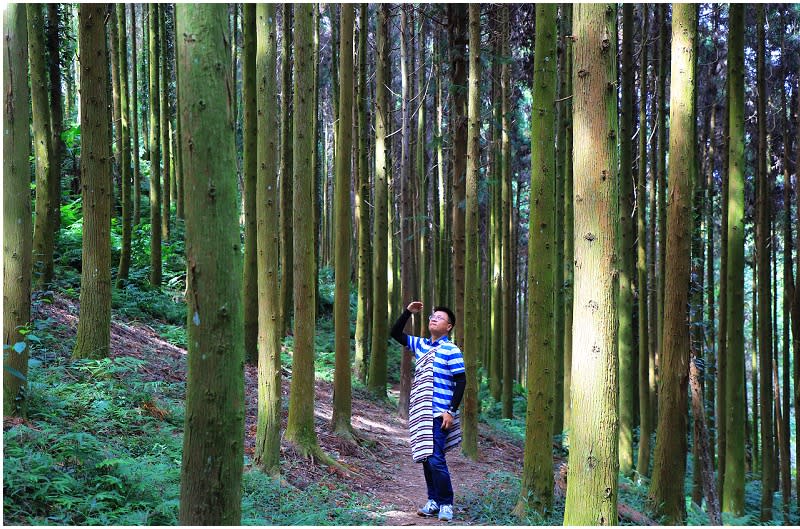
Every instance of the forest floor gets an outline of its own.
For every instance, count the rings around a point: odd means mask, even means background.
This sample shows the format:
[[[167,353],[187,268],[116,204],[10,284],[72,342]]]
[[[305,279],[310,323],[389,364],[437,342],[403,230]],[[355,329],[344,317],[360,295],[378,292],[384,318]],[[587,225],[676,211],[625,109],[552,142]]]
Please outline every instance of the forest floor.
[[[281,442],[282,476],[290,486],[303,490],[314,484],[332,488],[340,487],[369,499],[372,523],[395,526],[440,524],[437,518],[421,518],[415,512],[426,500],[426,488],[421,465],[412,461],[406,423],[397,415],[395,406],[388,400],[377,400],[364,390],[353,388],[352,419],[355,440],[345,440],[331,432],[329,425],[332,414],[333,384],[317,378],[315,408],[316,433],[322,449],[341,464],[342,468],[330,467],[300,456],[290,444]],[[493,486],[492,477],[503,473],[519,476],[522,470],[523,450],[521,443],[482,423],[479,427],[479,459],[475,461],[465,458],[458,449],[450,452],[447,457],[455,493],[455,525],[486,524],[470,514],[469,503],[477,504],[488,495],[505,494]],[[134,357],[146,361],[137,369],[145,381],[186,382],[186,350],[164,340],[154,328],[142,321],[119,322],[112,321],[111,357]],[[49,319],[56,339],[64,343],[73,341],[77,327],[78,303],[57,295],[51,303],[34,303],[34,319]],[[251,459],[254,451],[257,416],[257,368],[248,365],[245,372],[246,400],[245,453]],[[566,487],[566,465],[563,459],[556,458],[554,464],[556,496],[563,498]],[[284,369],[282,380],[283,404],[283,428],[287,421],[290,380],[290,370]],[[620,517],[641,525],[651,523],[644,515],[620,504]],[[506,504],[513,504],[513,498],[507,498]]]

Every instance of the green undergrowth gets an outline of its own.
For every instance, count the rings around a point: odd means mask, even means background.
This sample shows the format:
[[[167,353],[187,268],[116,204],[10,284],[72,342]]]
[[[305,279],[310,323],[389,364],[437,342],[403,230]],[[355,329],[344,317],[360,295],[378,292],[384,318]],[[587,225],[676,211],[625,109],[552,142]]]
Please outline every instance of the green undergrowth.
[[[521,482],[520,476],[505,472],[497,472],[490,474],[474,487],[465,493],[462,506],[465,516],[473,523],[481,525],[523,526],[530,525],[536,525],[559,526],[563,524],[563,518],[564,506],[562,498],[555,498],[553,508],[545,517],[531,511],[522,518],[518,518],[513,512],[520,498]]]

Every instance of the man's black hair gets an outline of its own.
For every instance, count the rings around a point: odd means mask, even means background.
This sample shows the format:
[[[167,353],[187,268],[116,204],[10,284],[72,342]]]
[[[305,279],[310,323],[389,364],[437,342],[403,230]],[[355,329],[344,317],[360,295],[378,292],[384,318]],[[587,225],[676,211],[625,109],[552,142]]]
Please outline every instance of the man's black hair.
[[[456,322],[456,318],[455,315],[448,307],[444,306],[438,306],[433,308],[433,313],[440,311],[445,312],[448,316],[449,321],[450,325],[455,326]]]

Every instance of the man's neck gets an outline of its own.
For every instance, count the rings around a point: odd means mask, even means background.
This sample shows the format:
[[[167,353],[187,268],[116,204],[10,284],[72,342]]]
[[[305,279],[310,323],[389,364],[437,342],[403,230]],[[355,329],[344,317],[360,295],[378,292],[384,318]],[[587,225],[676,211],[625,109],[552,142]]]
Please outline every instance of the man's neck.
[[[438,335],[431,334],[430,339],[431,343],[435,343],[436,342],[442,338],[447,336],[447,334],[443,334],[436,336]]]

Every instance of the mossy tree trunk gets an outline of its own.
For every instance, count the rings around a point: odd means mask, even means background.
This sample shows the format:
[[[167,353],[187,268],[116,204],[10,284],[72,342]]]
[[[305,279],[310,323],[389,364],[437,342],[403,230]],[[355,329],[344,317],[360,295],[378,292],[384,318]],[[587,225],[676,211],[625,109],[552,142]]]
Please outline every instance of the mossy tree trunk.
[[[160,132],[159,61],[160,48],[159,27],[160,6],[150,3],[149,8],[149,101],[149,121],[150,125],[149,138],[150,184],[150,219],[151,229],[150,252],[150,284],[157,287],[161,285],[162,279],[162,222],[161,209]]]
[[[370,197],[368,155],[369,150],[367,112],[368,87],[367,82],[367,48],[366,43],[368,30],[367,19],[368,4],[361,4],[359,18],[358,51],[358,88],[356,96],[358,121],[358,179],[355,198],[358,221],[357,307],[356,314],[354,375],[362,382],[366,381],[370,320],[368,316],[370,311],[370,236],[370,224],[368,203]]]
[[[387,35],[389,13],[387,4],[380,4],[376,29],[376,78],[375,101],[375,155],[374,200],[373,257],[373,285],[372,314],[373,324],[371,354],[369,360],[369,374],[366,387],[374,394],[380,397],[386,397],[388,321],[388,286],[387,275],[389,238],[388,240],[389,220],[387,172],[388,151],[387,134],[389,127],[389,103],[386,83],[390,80],[388,73],[388,58],[389,51]]]
[[[350,255],[351,247],[351,218],[350,185],[352,178],[352,166],[351,162],[353,119],[353,91],[344,89],[340,92],[339,105],[339,139],[337,145],[334,200],[335,216],[335,231],[338,235],[335,241],[335,288],[334,311],[335,356],[334,391],[332,421],[332,430],[342,437],[352,437],[351,415],[352,401],[350,348],[350,289],[351,267]],[[354,10],[353,4],[342,4],[340,26],[339,83],[341,87],[351,87],[353,83],[353,44]]]
[[[293,142],[296,148],[293,158],[293,231],[294,343],[293,365],[288,422],[284,438],[295,445],[299,452],[310,455],[321,455],[314,426],[314,366],[315,306],[307,300],[313,300],[314,277],[313,248],[314,240],[310,209],[313,190],[311,159],[313,144],[312,132],[315,113],[313,106],[313,79],[312,70],[314,25],[313,20],[313,6],[309,4],[297,4],[295,9],[294,62],[296,70],[293,89]]]
[[[243,4],[242,21],[243,44],[242,55],[243,156],[244,210],[244,239],[245,243],[243,283],[244,331],[245,357],[247,363],[256,364],[258,357],[258,344],[259,294],[258,282],[259,276],[257,262],[258,249],[257,226],[257,151],[258,133],[256,75],[256,4]]]
[[[758,145],[756,167],[756,182],[758,189],[756,207],[756,240],[755,248],[757,265],[758,313],[758,345],[759,371],[761,375],[758,402],[753,402],[754,406],[758,405],[761,419],[760,433],[762,494],[761,495],[761,522],[772,520],[773,495],[777,479],[772,469],[776,461],[773,434],[775,403],[773,396],[772,319],[771,249],[772,245],[771,226],[771,204],[772,197],[767,169],[767,139],[766,106],[767,102],[765,60],[765,13],[763,4],[756,4],[756,16],[757,52],[756,56],[757,98],[756,111],[758,127]]]
[[[279,125],[278,116],[278,99],[276,75],[277,53],[277,28],[274,4],[259,4],[256,8],[256,42],[257,121],[257,181],[255,186],[257,223],[258,321],[258,421],[256,435],[255,464],[269,474],[277,476],[280,472],[281,381],[280,337],[282,330],[280,324],[280,308],[278,304],[279,282],[278,278],[279,248],[277,221],[279,213],[278,203],[278,152],[274,133]]]
[[[167,66],[169,54],[168,46],[167,21],[169,6],[165,4],[159,7],[159,57],[158,61],[159,73],[159,93],[160,97],[159,110],[159,137],[162,166],[162,175],[163,181],[161,197],[162,215],[162,237],[164,241],[168,241],[170,237],[170,221],[172,188],[170,176],[171,172],[170,143],[170,109],[168,96],[169,92],[170,77],[168,77]]]
[[[121,212],[121,195],[116,195],[117,191],[121,192],[121,154],[122,148],[121,125],[120,82],[119,59],[119,37],[117,16],[115,8],[109,4],[107,16],[107,29],[109,64],[111,78],[112,96],[112,121],[109,125],[112,129],[112,140],[114,144],[112,151],[113,158],[112,167],[112,194],[112,211],[115,216]]]
[[[480,352],[480,330],[482,325],[479,309],[481,305],[480,252],[480,243],[478,219],[478,184],[480,165],[480,80],[481,76],[480,47],[480,4],[469,4],[469,63],[467,158],[465,198],[465,233],[466,237],[465,252],[465,286],[464,305],[464,335],[463,350],[466,373],[466,384],[462,417],[463,441],[462,448],[463,454],[472,459],[477,459],[478,455],[477,439],[478,435],[478,360]]]
[[[467,154],[467,73],[466,55],[467,33],[467,7],[462,4],[448,4],[448,12],[450,49],[452,106],[450,121],[452,137],[451,181],[452,189],[452,213],[453,275],[455,310],[457,322],[464,322],[465,266],[464,260],[465,244],[465,234],[464,230],[465,212],[463,205],[465,201],[465,177]],[[463,344],[465,325],[455,327],[456,343]]]
[[[45,28],[43,10],[44,4],[27,4],[28,59],[29,63],[32,126],[36,192],[33,249],[34,283],[36,289],[43,290],[52,282],[54,275],[54,258],[56,217],[59,213],[59,199],[57,193],[58,186],[53,185],[54,172],[52,168],[52,138],[45,49]]]
[[[725,462],[722,510],[737,517],[744,515],[745,455],[745,425],[746,419],[744,389],[743,384],[730,382],[744,380],[744,173],[745,169],[744,146],[744,4],[731,4],[730,12],[728,66],[729,84],[729,143],[728,202],[726,300],[726,366],[725,403]]]
[[[62,90],[61,57],[62,33],[65,28],[61,28],[59,11],[66,8],[59,4],[47,4],[48,14],[48,22],[47,27],[50,106],[51,154],[51,173],[50,183],[52,187],[51,192],[56,198],[57,213],[52,217],[53,227],[53,233],[57,236],[60,225],[60,188],[61,166],[64,158],[65,146],[61,137],[64,127],[64,110]]]
[[[179,517],[181,525],[239,525],[241,518],[241,483],[243,466],[244,410],[244,359],[241,293],[242,267],[239,227],[235,147],[232,113],[230,65],[231,58],[227,45],[229,34],[225,4],[179,4],[177,8],[178,57],[180,62],[180,109],[184,125],[182,143],[186,173],[186,226],[188,367]]]
[[[656,309],[657,349],[656,353],[657,363],[657,388],[660,388],[660,364],[663,353],[663,332],[664,310],[665,280],[665,260],[667,231],[666,216],[666,199],[668,191],[667,172],[667,155],[668,143],[666,82],[669,70],[669,39],[670,27],[668,19],[669,8],[667,4],[659,4],[660,16],[658,47],[658,58],[657,131],[657,200],[657,211],[658,233],[657,238]]]
[[[648,306],[650,299],[647,278],[646,225],[645,220],[647,196],[646,185],[647,153],[647,65],[648,49],[647,44],[649,13],[647,5],[642,4],[642,34],[640,58],[640,87],[638,149],[639,157],[636,187],[636,207],[637,241],[636,258],[638,305],[638,346],[639,364],[638,368],[639,426],[640,431],[636,469],[639,476],[649,476],[650,444],[650,433],[652,429],[652,418],[649,393],[649,374],[650,370],[649,353],[649,334],[651,322],[648,313]]]
[[[141,179],[139,137],[140,130],[139,125],[139,93],[138,74],[139,70],[138,63],[139,57],[137,43],[137,9],[136,4],[130,4],[131,33],[132,37],[131,42],[131,89],[130,93],[131,99],[130,119],[132,126],[132,140],[133,144],[131,157],[132,165],[132,203],[131,222],[132,226],[138,226],[141,219]]]
[[[697,6],[693,4],[675,4],[673,9],[670,114],[670,163],[669,172],[670,198],[667,215],[667,235],[664,321],[657,431],[653,475],[649,496],[656,512],[671,524],[683,524],[685,516],[684,478],[686,473],[688,384],[688,365],[690,350],[690,333],[687,310],[691,275],[689,256],[691,251],[693,176],[696,169],[695,118],[695,42],[697,31]]]
[[[293,263],[293,163],[293,110],[291,105],[292,99],[292,68],[296,61],[292,56],[292,47],[293,35],[292,31],[293,9],[292,4],[284,4],[282,22],[282,47],[281,60],[282,66],[281,89],[281,166],[279,187],[281,196],[280,201],[280,235],[281,245],[280,249],[281,269],[280,297],[282,334],[290,329],[291,319],[294,268]]]
[[[111,119],[108,97],[110,90],[108,75],[108,52],[106,42],[105,20],[108,6],[100,4],[81,4],[79,8],[79,43],[82,58],[80,73],[80,108],[82,136],[81,160],[83,219],[82,238],[82,267],[80,297],[80,312],[73,358],[104,358],[108,356],[110,347],[111,302],[111,210],[112,206],[111,147],[110,131],[108,125]]]
[[[527,326],[528,354],[527,384],[528,392],[524,462],[521,491],[515,512],[521,515],[529,508],[544,516],[551,509],[553,501],[553,460],[552,437],[555,408],[562,403],[555,401],[556,351],[555,299],[556,237],[556,201],[555,104],[557,85],[557,4],[538,4],[536,8],[536,25],[534,71],[531,118],[531,206],[528,232],[537,235],[530,239],[528,249],[528,293],[529,297]]]
[[[571,400],[572,406],[568,484],[564,520],[567,525],[617,525],[618,436],[617,321],[616,275],[618,214],[618,185],[616,180],[617,104],[616,91],[607,89],[617,80],[616,48],[613,39],[617,32],[616,4],[576,4],[573,23],[575,37],[573,86],[576,94],[573,100],[575,201],[574,218],[575,288]],[[583,149],[584,145],[595,145],[594,150]]]
[[[27,10],[25,4],[9,4],[5,9],[3,15],[4,49],[3,74],[4,98],[3,179],[3,413],[4,417],[26,414],[28,358],[28,344],[20,330],[29,325],[31,309],[32,237],[29,158],[31,151],[29,92],[27,75],[17,75],[28,68]]]
[[[619,327],[619,393],[620,421],[619,444],[620,470],[624,475],[629,476],[633,470],[634,395],[636,376],[634,371],[635,357],[633,327],[633,274],[634,268],[633,253],[634,238],[632,218],[633,147],[632,139],[633,125],[634,62],[632,50],[633,46],[633,17],[634,5],[626,2],[622,7],[621,84],[620,134],[619,213],[619,229],[618,250],[621,257],[619,275],[618,309]]]
[[[128,95],[129,91],[128,78],[127,43],[127,28],[125,12],[125,4],[116,4],[116,13],[118,24],[118,35],[119,43],[118,47],[120,72],[120,99],[121,117],[120,132],[122,148],[120,155],[120,171],[122,203],[122,242],[117,279],[117,284],[120,288],[128,277],[131,259],[132,211],[131,188],[131,164],[130,109]]]

